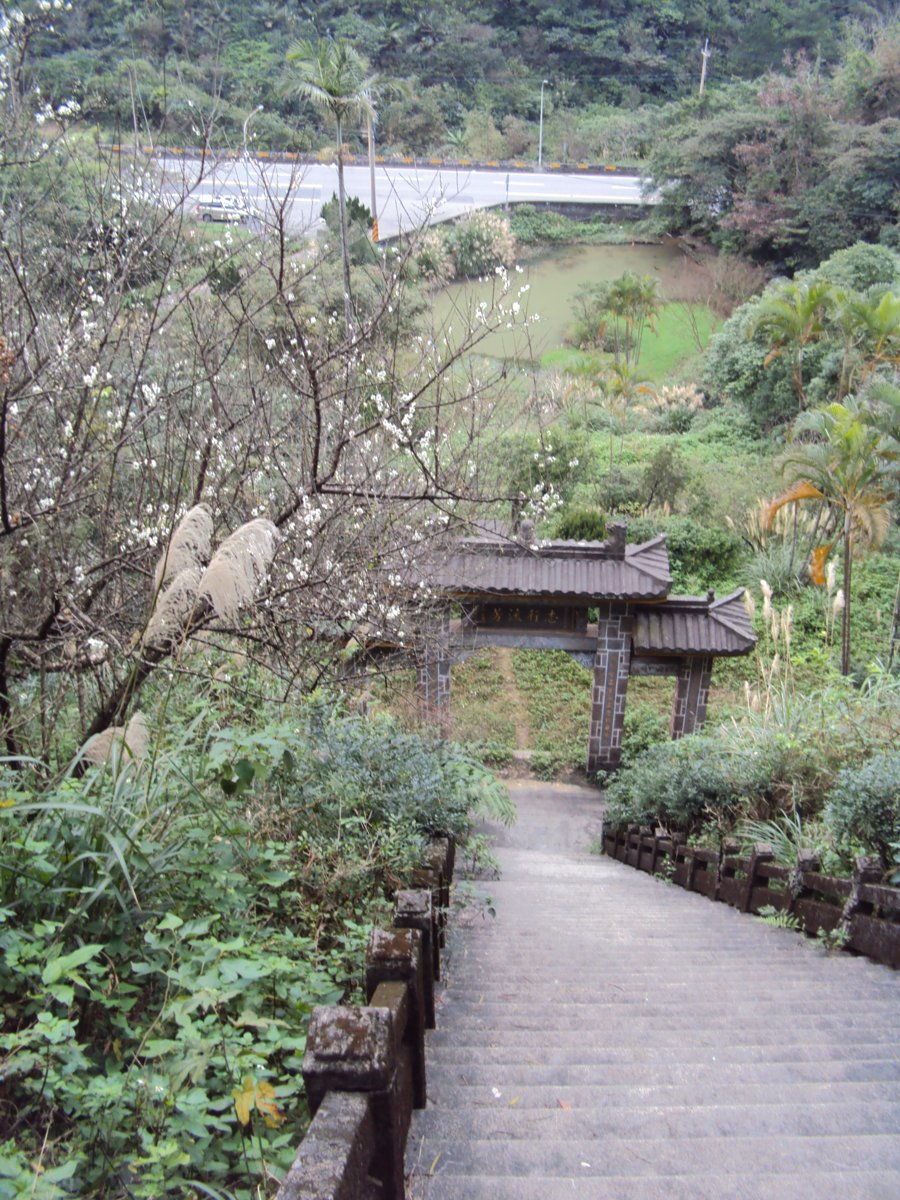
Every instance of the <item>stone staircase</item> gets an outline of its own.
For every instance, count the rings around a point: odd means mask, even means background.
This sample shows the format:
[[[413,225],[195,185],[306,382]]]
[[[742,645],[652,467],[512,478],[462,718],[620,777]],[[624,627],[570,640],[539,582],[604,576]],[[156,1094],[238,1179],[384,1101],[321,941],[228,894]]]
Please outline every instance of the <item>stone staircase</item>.
[[[900,1180],[900,974],[863,960],[826,953],[815,943],[587,852],[601,831],[596,793],[583,789],[522,783],[514,788],[521,818],[513,831],[498,831],[502,878],[474,886],[497,910],[494,920],[474,901],[456,921],[434,1031],[428,1035],[428,1107],[415,1115],[407,1154],[409,1200],[739,1200],[899,1200]]]

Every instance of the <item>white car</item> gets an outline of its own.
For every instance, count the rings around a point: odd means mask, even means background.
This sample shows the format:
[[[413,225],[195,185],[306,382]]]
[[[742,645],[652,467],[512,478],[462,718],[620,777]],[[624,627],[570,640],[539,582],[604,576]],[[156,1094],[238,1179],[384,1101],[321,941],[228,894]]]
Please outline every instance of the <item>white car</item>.
[[[249,220],[252,212],[237,198],[226,196],[200,197],[193,206],[193,214],[204,222],[214,222],[244,224]]]

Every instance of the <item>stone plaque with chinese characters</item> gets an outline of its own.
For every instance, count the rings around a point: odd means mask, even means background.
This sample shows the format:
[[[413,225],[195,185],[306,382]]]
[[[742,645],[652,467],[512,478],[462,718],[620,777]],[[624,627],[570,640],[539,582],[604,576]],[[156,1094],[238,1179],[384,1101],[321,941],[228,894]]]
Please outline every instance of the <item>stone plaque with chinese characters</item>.
[[[533,602],[498,602],[475,605],[470,617],[475,626],[513,630],[551,631],[584,634],[587,628],[587,609]]]

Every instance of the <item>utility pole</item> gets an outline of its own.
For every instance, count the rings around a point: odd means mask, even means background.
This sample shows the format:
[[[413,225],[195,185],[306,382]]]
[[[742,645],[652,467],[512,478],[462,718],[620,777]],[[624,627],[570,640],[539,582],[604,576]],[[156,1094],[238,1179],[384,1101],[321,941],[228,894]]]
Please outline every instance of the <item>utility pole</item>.
[[[376,202],[375,157],[374,131],[375,119],[370,111],[366,114],[367,126],[367,143],[370,179],[370,191],[372,220],[371,237],[372,243],[377,243],[379,239],[378,217]]]
[[[711,54],[709,47],[709,40],[707,36],[705,42],[705,46],[701,52],[702,60],[701,75],[699,89],[699,95],[704,94],[708,60]]]
[[[538,163],[538,170],[542,165],[543,133],[544,109],[544,88],[550,84],[545,78],[541,83],[540,98],[540,111],[539,134]]]

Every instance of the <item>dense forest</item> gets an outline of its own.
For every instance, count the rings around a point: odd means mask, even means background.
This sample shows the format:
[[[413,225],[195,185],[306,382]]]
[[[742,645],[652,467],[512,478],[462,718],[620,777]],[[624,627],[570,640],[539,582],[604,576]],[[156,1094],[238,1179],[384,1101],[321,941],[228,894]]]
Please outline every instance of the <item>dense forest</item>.
[[[220,136],[234,136],[250,106],[262,103],[265,111],[253,126],[262,143],[311,145],[319,121],[313,109],[295,104],[285,54],[296,38],[330,36],[346,39],[367,57],[384,84],[383,124],[386,140],[422,153],[460,134],[472,112],[488,118],[514,142],[528,137],[528,124],[538,119],[542,79],[548,81],[547,112],[577,112],[593,106],[634,107],[683,97],[697,91],[705,38],[710,38],[709,84],[756,78],[790,56],[805,55],[827,68],[840,60],[851,24],[877,22],[894,8],[884,0],[798,0],[790,5],[779,0],[747,6],[734,0],[621,0],[589,7],[572,0],[547,3],[492,0],[415,4],[404,1],[291,5],[204,0],[192,3],[87,0],[58,15],[56,36],[43,40],[34,70],[45,94],[55,101],[75,98],[87,119],[126,130],[138,126],[186,137],[215,97]]]

